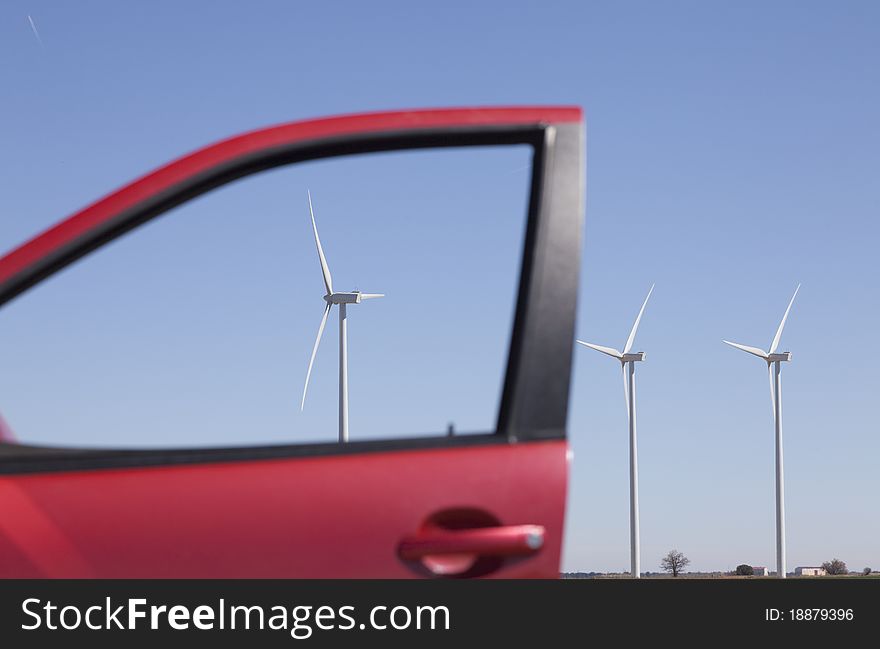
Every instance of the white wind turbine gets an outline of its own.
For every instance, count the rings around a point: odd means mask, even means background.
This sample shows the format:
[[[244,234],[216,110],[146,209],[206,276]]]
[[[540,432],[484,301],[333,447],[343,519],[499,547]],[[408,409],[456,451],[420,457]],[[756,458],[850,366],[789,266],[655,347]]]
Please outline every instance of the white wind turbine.
[[[792,297],[781,321],[771,344],[767,352],[755,347],[748,346],[724,340],[723,342],[734,347],[759,357],[767,362],[775,427],[776,477],[776,521],[777,543],[777,578],[786,578],[786,560],[785,537],[783,452],[782,429],[781,386],[781,362],[787,362],[791,360],[791,352],[776,352],[786,321],[795,298],[800,288],[799,283]]]
[[[636,333],[647,303],[654,289],[652,285],[635,321],[622,352],[615,349],[577,340],[578,343],[613,357],[621,362],[629,423],[630,477],[630,491],[631,561],[631,576],[636,579],[640,578],[639,521],[638,488],[638,465],[637,448],[634,369],[636,362],[645,360],[646,356],[644,352],[630,353]]]
[[[310,193],[308,193],[309,207],[314,234],[326,292],[323,298],[326,304],[311,355],[306,377],[301,406],[303,410],[313,364],[331,308],[334,304],[339,306],[339,442],[348,442],[348,388],[347,355],[347,324],[346,305],[351,304],[360,304],[362,300],[383,297],[385,294],[371,294],[358,291],[348,292],[334,292],[331,275],[319,238],[311,201]]]

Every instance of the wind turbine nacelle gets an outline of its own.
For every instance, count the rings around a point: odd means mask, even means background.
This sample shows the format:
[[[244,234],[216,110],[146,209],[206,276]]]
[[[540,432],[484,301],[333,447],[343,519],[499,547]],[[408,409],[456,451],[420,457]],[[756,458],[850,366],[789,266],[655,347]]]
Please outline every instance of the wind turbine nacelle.
[[[361,294],[358,290],[354,292],[337,292],[324,296],[324,299],[331,304],[359,304],[361,301]]]
[[[768,363],[779,362],[785,362],[790,361],[792,356],[791,352],[784,352],[780,353],[776,353],[768,354],[767,359]]]
[[[638,352],[634,353],[626,353],[622,355],[621,360],[624,363],[629,362],[644,361],[646,357],[646,353],[642,352]]]

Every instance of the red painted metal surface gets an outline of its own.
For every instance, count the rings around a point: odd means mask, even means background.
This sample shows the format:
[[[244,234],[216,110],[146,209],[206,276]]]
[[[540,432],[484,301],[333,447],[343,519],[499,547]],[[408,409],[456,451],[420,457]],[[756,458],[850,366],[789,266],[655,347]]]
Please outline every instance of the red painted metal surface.
[[[5,442],[15,442],[16,438],[11,428],[7,423],[3,417],[2,413],[0,413],[0,443]]]
[[[121,212],[148,198],[208,169],[260,151],[284,145],[331,137],[413,129],[425,129],[462,126],[494,126],[539,123],[555,123],[576,122],[582,119],[582,109],[574,107],[510,107],[506,108],[468,108],[406,111],[360,114],[293,122],[249,132],[203,148],[163,166],[101,199],[52,227],[0,258],[0,285],[43,257],[67,245]]]
[[[23,577],[253,577],[306,578],[425,577],[396,555],[400,541],[416,532],[435,512],[458,508],[480,509],[504,525],[538,525],[544,527],[545,544],[531,556],[512,558],[487,577],[556,578],[559,570],[567,470],[567,442],[551,441],[438,449],[116,470],[0,476],[0,578]]]

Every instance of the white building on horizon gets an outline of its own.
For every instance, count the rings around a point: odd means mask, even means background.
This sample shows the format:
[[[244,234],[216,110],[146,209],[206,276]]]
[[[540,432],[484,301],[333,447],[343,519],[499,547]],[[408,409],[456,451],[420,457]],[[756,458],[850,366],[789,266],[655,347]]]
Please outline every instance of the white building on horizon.
[[[795,571],[795,575],[800,576],[826,576],[826,570],[822,567],[796,567]]]

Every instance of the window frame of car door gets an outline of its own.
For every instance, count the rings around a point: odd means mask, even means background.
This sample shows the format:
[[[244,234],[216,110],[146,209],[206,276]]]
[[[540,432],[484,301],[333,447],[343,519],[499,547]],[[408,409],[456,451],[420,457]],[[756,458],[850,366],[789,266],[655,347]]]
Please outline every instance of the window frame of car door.
[[[525,442],[565,439],[580,261],[584,195],[584,131],[579,109],[569,109],[566,120],[520,119],[516,112],[508,123],[502,108],[482,123],[457,123],[453,118],[448,124],[390,128],[300,139],[246,150],[188,176],[166,188],[150,193],[65,245],[53,247],[0,284],[0,308],[32,286],[108,242],[187,201],[220,186],[267,169],[333,157],[405,150],[527,144],[533,148],[533,162],[515,315],[495,432],[477,434],[321,443],[201,448],[123,450],[0,444],[0,474],[231,461]],[[405,124],[407,112],[394,114]],[[185,157],[168,167],[187,162]],[[259,136],[258,132],[241,137]]]

